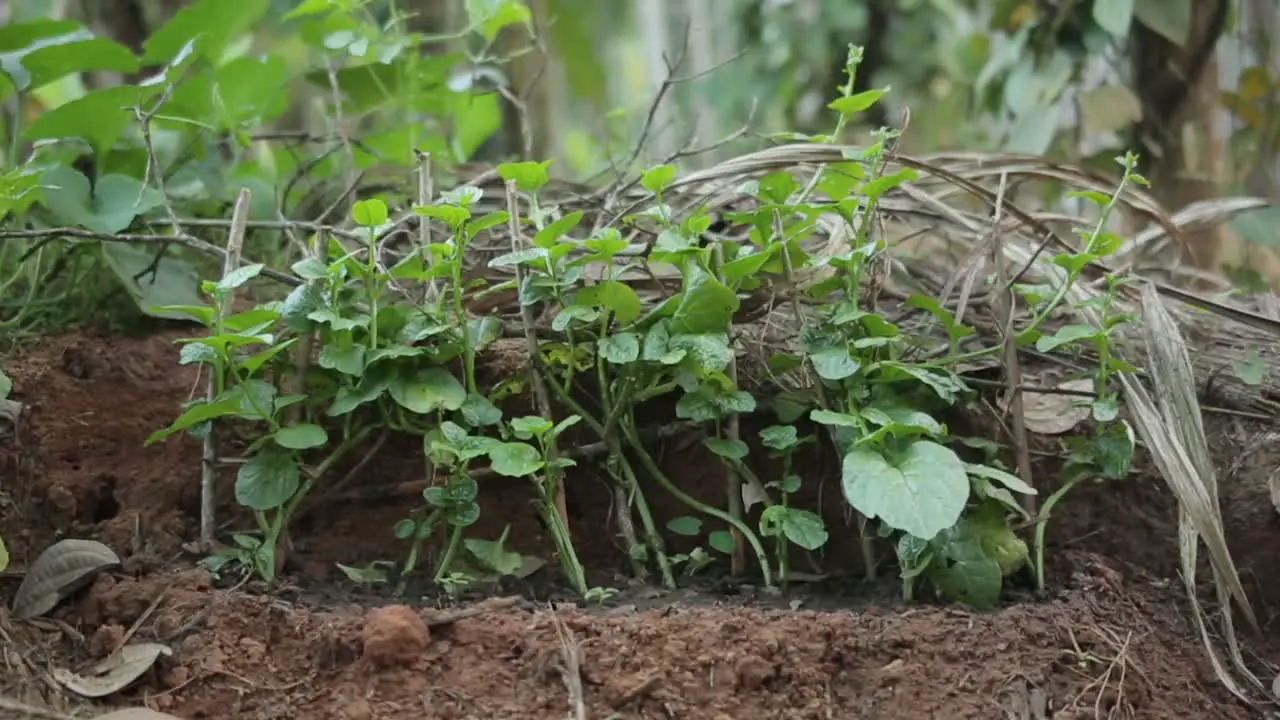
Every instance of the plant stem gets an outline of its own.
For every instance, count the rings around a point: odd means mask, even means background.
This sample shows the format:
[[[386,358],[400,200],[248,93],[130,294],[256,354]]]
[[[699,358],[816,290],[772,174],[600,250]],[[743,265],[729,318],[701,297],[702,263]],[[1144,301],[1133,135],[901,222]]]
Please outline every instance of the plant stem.
[[[630,510],[631,501],[628,493],[628,489],[618,474],[609,470],[614,482],[612,489],[620,532],[627,546],[628,559],[632,569],[632,577],[642,581],[646,580],[648,574],[644,564],[640,559],[642,546],[636,534]]]
[[[621,424],[631,447],[635,451],[648,472],[670,493],[687,506],[706,515],[722,520],[740,533],[751,546],[757,557],[766,587],[773,587],[772,574],[767,555],[757,536],[742,521],[715,507],[705,504],[684,492],[667,477],[644,447],[635,431],[633,421],[629,419]]]
[[[451,530],[448,544],[445,551],[438,564],[433,578],[435,582],[439,583],[446,575],[449,567],[456,556],[457,550],[461,543],[464,527],[460,525],[454,525]]]
[[[742,494],[743,480],[734,463],[726,462],[721,458],[721,463],[726,472],[726,506],[729,514],[744,525],[744,504]],[[746,562],[743,538],[737,531],[730,531],[733,542],[733,552],[731,556],[731,575],[740,577],[745,571]],[[731,318],[726,330],[730,353],[730,360],[725,372],[734,387],[738,385],[736,354],[733,350],[733,332]],[[732,412],[724,419],[723,430],[725,437],[732,442],[740,439],[740,423],[738,413]],[[728,286],[728,281],[723,270],[725,260],[723,245],[717,241],[712,250],[718,280]]]
[[[568,391],[561,387],[556,383],[550,383],[559,401],[568,407],[570,411],[582,417],[584,422],[599,436],[606,447],[610,457],[616,458],[619,464],[619,469],[625,479],[645,531],[647,542],[656,559],[664,586],[675,589],[676,585],[669,559],[665,552],[665,545],[655,523],[635,472],[623,451],[616,435],[606,432],[605,426],[570,395]]]
[[[548,517],[550,528],[556,536],[555,541],[560,546],[562,563],[571,561],[573,572],[580,575],[582,570],[573,547],[573,539],[568,517],[566,496],[563,483],[559,481],[561,472],[556,463],[559,457],[557,438],[550,433],[543,448],[546,465],[546,481],[540,484],[540,489],[547,493]],[[529,357],[531,382],[536,406],[541,417],[554,425],[555,421],[549,394],[539,364],[539,346],[534,327],[532,308],[521,302],[520,313]],[[516,184],[515,180],[508,180],[505,185],[511,248],[512,252],[518,252],[522,246]],[[523,266],[516,264],[515,279],[517,288],[522,287],[525,278]],[[581,586],[580,591],[586,593],[585,580],[578,577],[573,577]]]
[[[1035,538],[1035,561],[1036,583],[1037,592],[1043,593],[1045,589],[1044,558],[1045,533],[1053,508],[1070,490],[1083,481],[1084,477],[1080,476],[1066,482],[1047,498],[1041,507],[1036,523]]]

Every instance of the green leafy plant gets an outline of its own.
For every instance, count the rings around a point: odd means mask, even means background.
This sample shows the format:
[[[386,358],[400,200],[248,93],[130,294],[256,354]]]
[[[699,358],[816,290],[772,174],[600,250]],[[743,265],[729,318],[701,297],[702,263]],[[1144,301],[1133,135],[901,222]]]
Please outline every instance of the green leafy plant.
[[[784,169],[753,176],[724,213],[688,202],[673,162],[646,167],[617,189],[617,216],[596,220],[551,199],[551,161],[507,162],[495,168],[508,190],[501,198],[471,185],[435,194],[436,172],[469,157],[501,124],[497,93],[482,91],[500,30],[532,25],[530,9],[516,0],[467,3],[466,27],[442,40],[407,31],[404,14],[367,3],[301,2],[281,16],[295,50],[246,53],[252,27],[276,16],[266,0],[246,0],[232,13],[213,0],[191,3],[148,38],[140,56],[73,23],[18,23],[1,30],[15,100],[21,109],[52,83],[84,71],[157,72],[134,86],[68,90],[71,96],[30,118],[19,112],[10,145],[31,144],[29,158],[11,151],[0,184],[0,214],[30,230],[0,248],[0,289],[27,302],[1,307],[0,328],[29,328],[93,302],[91,293],[111,284],[150,316],[196,321],[205,333],[181,340],[180,364],[201,366],[212,389],[148,442],[179,434],[231,438],[237,457],[209,456],[205,462],[236,465],[235,498],[256,526],[206,561],[211,568],[235,567],[276,580],[289,549],[289,527],[304,505],[352,481],[388,435],[415,438],[424,486],[421,504],[391,530],[406,546],[396,589],[423,565],[446,592],[524,572],[526,560],[497,542],[468,536],[482,516],[485,478],[493,475],[530,480],[564,577],[584,599],[605,600],[613,590],[591,586],[570,532],[564,474],[577,463],[567,446],[582,439],[601,445],[629,558],[670,586],[721,558],[739,575],[754,561],[767,587],[791,579],[793,552],[821,550],[830,539],[819,508],[802,506],[796,454],[804,443],[822,441],[840,454],[843,501],[857,514],[868,577],[876,573],[875,541],[889,538],[897,549],[907,598],[922,581],[946,597],[988,606],[1029,555],[1009,524],[1034,489],[994,461],[964,462],[944,418],[973,394],[951,368],[1000,349],[960,350],[972,332],[933,299],[915,295],[908,304],[941,320],[950,341],[947,354],[923,361],[905,330],[868,303],[888,250],[873,228],[884,196],[918,177],[914,170],[887,171],[898,137],[886,129],[808,178]],[[1085,345],[1101,358],[1093,407],[1097,435],[1073,450],[1064,480],[1035,521],[1037,578],[1043,587],[1043,536],[1050,509],[1087,477],[1123,477],[1133,448],[1110,379],[1130,369],[1112,352],[1111,334],[1126,321],[1103,298],[1101,326],[1042,331],[1088,263],[1113,251],[1119,240],[1100,229],[1126,183],[1140,181],[1129,162],[1117,196],[1084,196],[1104,206],[1103,218],[1080,252],[1057,257],[1062,281],[1048,289],[1016,286],[1034,313],[1015,340],[1048,352]],[[741,378],[743,298],[772,286],[792,293],[799,343],[770,359],[770,372],[804,371],[815,386],[774,398]],[[726,475],[724,501],[705,500],[660,467],[648,437],[658,408],[703,437]],[[863,51],[849,47],[831,133],[789,138],[836,144],[889,90],[853,87]],[[525,336],[529,371],[483,388],[480,358],[504,334]],[[281,140],[269,125],[290,114],[299,86],[323,104],[333,132]],[[761,477],[743,434],[743,421],[765,407],[779,417],[758,438],[781,472]],[[471,280],[478,239],[506,232],[512,247],[488,262],[511,279]],[[848,246],[833,255],[811,251],[806,241],[834,216],[844,222]],[[518,296],[520,328],[475,307],[506,290]],[[685,508],[663,525],[653,516],[648,493],[667,492]],[[251,201],[242,235],[222,215],[244,187]],[[417,175],[416,187],[362,182],[373,169]],[[635,277],[668,270],[656,302],[636,291]],[[706,539],[691,552],[668,555],[663,532]],[[354,582],[390,581],[381,566],[342,566]],[[535,405],[509,416],[498,404],[518,385]],[[216,282],[204,255],[223,260],[222,230],[232,259]],[[821,277],[795,296],[800,271]],[[75,242],[45,243],[50,226]],[[535,327],[534,311],[548,313],[550,327]],[[265,284],[268,278],[289,283],[287,294]],[[717,218],[740,234],[712,230]]]
[[[1119,394],[1111,381],[1117,373],[1132,373],[1137,369],[1116,355],[1113,338],[1134,319],[1129,314],[1114,312],[1117,290],[1127,282],[1125,277],[1106,274],[1106,292],[1074,305],[1077,309],[1093,311],[1099,319],[1099,325],[1079,324],[1065,325],[1053,334],[1036,336],[1036,348],[1042,352],[1085,347],[1092,349],[1099,360],[1093,376],[1095,398],[1086,404],[1095,425],[1092,437],[1068,439],[1071,449],[1062,470],[1060,485],[1045,500],[1036,523],[1035,536],[1035,568],[1037,590],[1045,590],[1044,556],[1046,527],[1052,511],[1070,490],[1086,480],[1120,480],[1128,475],[1136,445],[1132,428],[1120,417]],[[1079,253],[1063,253],[1054,258],[1054,263],[1064,270],[1065,276],[1058,290],[1045,305],[1056,308],[1086,265],[1114,253],[1122,243],[1121,238],[1103,230],[1120,197],[1129,184],[1148,185],[1146,179],[1136,172],[1137,156],[1130,153],[1115,159],[1124,173],[1112,197],[1092,192],[1074,193],[1099,206],[1099,220],[1092,230],[1082,232],[1083,248]],[[1047,312],[1039,311],[1036,319],[1047,317]],[[1035,297],[1035,290],[1023,293]]]
[[[802,478],[792,471],[793,454],[804,443],[810,441],[812,437],[800,437],[795,425],[774,425],[761,430],[760,435],[762,444],[782,460],[780,479],[769,482],[767,486],[779,493],[780,503],[768,505],[762,512],[759,520],[761,535],[775,538],[779,577],[785,588],[789,575],[789,544],[794,544],[806,550],[816,550],[827,544],[828,534],[825,523],[818,513],[791,505],[789,497],[801,488]]]

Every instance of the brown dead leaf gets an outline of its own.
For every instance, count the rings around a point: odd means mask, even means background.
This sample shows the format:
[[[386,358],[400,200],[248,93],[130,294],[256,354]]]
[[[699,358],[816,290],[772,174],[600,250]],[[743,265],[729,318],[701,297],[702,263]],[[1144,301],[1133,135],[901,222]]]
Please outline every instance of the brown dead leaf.
[[[1024,423],[1029,431],[1044,435],[1059,435],[1069,432],[1090,416],[1090,409],[1087,405],[1073,406],[1083,399],[1080,395],[1068,394],[1025,392],[1023,396]],[[1057,389],[1074,392],[1088,392],[1093,390],[1093,380],[1086,378],[1056,384]]]
[[[81,675],[62,668],[55,669],[52,674],[59,683],[81,696],[94,698],[107,696],[126,688],[150,669],[161,655],[171,655],[169,646],[157,643],[141,643],[124,646],[104,659]]]

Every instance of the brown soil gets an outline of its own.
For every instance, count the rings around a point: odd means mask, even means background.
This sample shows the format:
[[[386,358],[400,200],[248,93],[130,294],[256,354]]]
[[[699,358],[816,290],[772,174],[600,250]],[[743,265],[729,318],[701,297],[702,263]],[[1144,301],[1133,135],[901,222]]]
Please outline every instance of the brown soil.
[[[1015,601],[990,614],[896,601],[894,570],[880,586],[840,580],[797,586],[785,597],[710,572],[671,593],[626,580],[605,484],[585,471],[570,480],[569,505],[580,550],[596,584],[619,590],[604,605],[581,605],[545,578],[460,604],[476,611],[468,617],[423,585],[399,606],[383,592],[361,592],[331,567],[403,556],[390,527],[416,505],[415,498],[331,502],[314,508],[297,528],[298,560],[282,588],[219,587],[182,547],[197,535],[199,447],[189,439],[141,446],[199,386],[194,372],[174,364],[173,332],[141,339],[72,335],[46,340],[4,362],[25,411],[17,431],[0,438],[0,527],[16,571],[0,578],[0,598],[7,606],[23,568],[60,536],[100,539],[126,561],[52,614],[54,624],[14,622],[0,607],[0,628],[17,648],[0,648],[0,696],[66,709],[79,704],[38,678],[52,666],[76,667],[108,653],[123,639],[166,642],[174,651],[134,687],[99,703],[102,708],[140,704],[185,718],[352,720],[367,718],[567,718],[581,705],[588,718],[1258,718],[1220,687],[1190,627],[1176,571],[1176,517],[1172,501],[1153,479],[1079,490],[1051,526],[1054,591],[1049,599]],[[1224,457],[1223,504],[1236,558],[1265,623],[1280,597],[1280,528],[1266,485],[1275,454],[1240,452],[1267,440],[1233,431],[1215,436]],[[477,537],[494,537],[509,525],[514,549],[546,556],[548,542],[519,483],[486,480]],[[665,441],[660,462],[686,487],[712,502],[723,493],[723,479],[702,451]],[[414,467],[390,444],[366,473],[372,486],[413,478]],[[844,525],[829,461],[807,469],[822,479],[832,528]],[[835,533],[826,569],[857,569],[851,534]],[[679,505],[651,490],[659,523],[679,513]],[[1272,637],[1244,639],[1256,652],[1269,656]],[[243,521],[227,508],[224,520]]]

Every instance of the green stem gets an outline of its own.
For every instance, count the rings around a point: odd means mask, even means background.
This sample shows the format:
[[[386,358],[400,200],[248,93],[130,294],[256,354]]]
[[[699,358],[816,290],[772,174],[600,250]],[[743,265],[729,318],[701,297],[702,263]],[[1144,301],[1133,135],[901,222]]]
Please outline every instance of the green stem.
[[[459,525],[456,525],[452,527],[448,544],[444,553],[438,565],[433,580],[438,583],[444,578],[448,570],[456,555],[457,550],[461,543],[464,527]]]
[[[311,490],[319,479],[325,475],[349,452],[367,439],[374,429],[372,426],[366,426],[357,431],[354,435],[345,440],[321,462],[314,473],[309,475],[299,490],[291,497],[282,510],[283,516],[282,528],[286,526],[295,513],[299,505]]]
[[[718,508],[706,504],[687,494],[672,482],[660,468],[644,447],[635,430],[632,422],[623,422],[622,426],[630,446],[635,451],[648,472],[671,494],[683,503],[696,511],[723,521],[739,532],[750,544],[757,557],[766,587],[773,587],[772,574],[766,553],[756,534],[743,522]]]
[[[568,530],[564,526],[555,504],[556,488],[555,481],[548,472],[548,477],[544,480],[543,487],[542,511],[545,519],[551,529],[564,572],[574,585],[579,594],[585,596],[588,590],[584,569],[568,536]]]
[[[650,548],[654,554],[665,587],[674,589],[676,585],[673,571],[665,551],[665,545],[655,523],[635,472],[628,459],[623,453],[617,436],[607,431],[603,424],[576,401],[568,391],[553,382],[548,384],[561,402],[569,408],[571,412],[580,416],[583,420],[609,448],[610,455],[618,460],[620,469],[628,484],[632,499],[640,516]]]
[[[1038,592],[1043,593],[1045,589],[1044,559],[1045,539],[1047,524],[1054,506],[1073,488],[1086,478],[1082,476],[1066,482],[1047,498],[1041,509],[1036,526],[1034,544],[1035,542],[1035,559],[1036,587]]]
[[[452,265],[451,279],[453,287],[452,296],[455,319],[461,331],[461,340],[463,348],[464,366],[468,393],[473,394],[477,393],[475,371],[475,354],[471,343],[470,334],[469,319],[465,311],[463,301],[462,261],[465,249],[465,244],[463,240],[463,232],[459,231],[454,237],[455,250]]]

